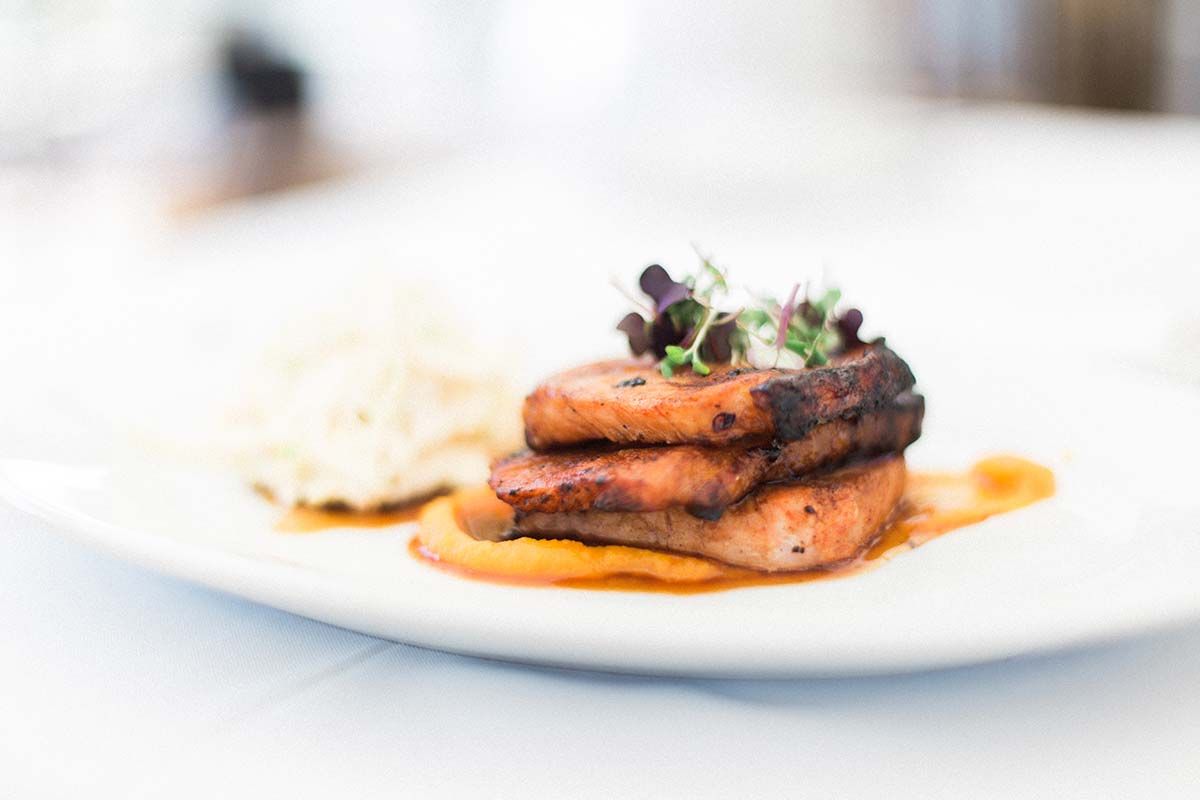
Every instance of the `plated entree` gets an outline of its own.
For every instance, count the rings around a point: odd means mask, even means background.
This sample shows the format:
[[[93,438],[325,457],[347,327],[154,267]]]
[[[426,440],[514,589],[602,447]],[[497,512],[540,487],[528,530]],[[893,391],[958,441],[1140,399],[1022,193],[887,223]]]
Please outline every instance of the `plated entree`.
[[[1037,464],[1011,457],[986,459],[966,473],[909,473],[904,453],[921,436],[926,402],[907,363],[880,337],[862,339],[863,313],[842,307],[836,289],[813,293],[793,284],[783,301],[749,294],[738,304],[724,272],[702,258],[698,271],[677,281],[660,265],[650,265],[639,276],[643,298],[616,326],[628,338],[629,356],[574,367],[543,380],[519,406],[505,376],[479,342],[436,311],[446,305],[421,291],[376,292],[349,316],[333,316],[275,351],[258,367],[237,417],[239,469],[259,490],[290,510],[276,526],[282,533],[365,526],[386,528],[413,519],[415,505],[425,501],[411,550],[419,558],[468,576],[532,584],[699,591],[844,573],[953,529],[1053,494],[1054,476]],[[514,451],[523,421],[526,449]]]
[[[1039,499],[1054,491],[1049,471],[1019,459],[992,459],[961,476],[907,474],[903,450],[920,436],[925,404],[909,366],[881,339],[859,339],[863,316],[856,308],[838,312],[839,293],[830,290],[810,299],[794,285],[784,302],[761,298],[734,310],[722,306],[729,289],[725,273],[704,259],[698,273],[677,281],[659,264],[646,268],[638,283],[648,299],[642,311],[629,313],[618,327],[627,334],[632,357],[585,365],[548,378],[527,397],[522,412],[528,449],[495,462],[489,482],[492,495],[475,489],[431,504],[423,517],[418,551],[429,559],[476,575],[554,583],[636,578],[690,585],[746,580],[748,575],[795,575],[859,564],[898,542],[912,546],[943,531]]]

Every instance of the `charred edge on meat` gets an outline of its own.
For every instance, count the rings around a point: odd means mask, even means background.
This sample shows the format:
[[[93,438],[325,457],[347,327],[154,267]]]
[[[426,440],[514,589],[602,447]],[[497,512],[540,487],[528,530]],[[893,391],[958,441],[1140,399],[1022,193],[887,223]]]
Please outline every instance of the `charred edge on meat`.
[[[915,379],[908,365],[891,350],[881,344],[871,348],[853,362],[836,366],[775,376],[750,390],[757,404],[772,413],[776,439],[788,441],[802,438],[816,425],[838,418],[854,418],[882,407],[915,384]]]

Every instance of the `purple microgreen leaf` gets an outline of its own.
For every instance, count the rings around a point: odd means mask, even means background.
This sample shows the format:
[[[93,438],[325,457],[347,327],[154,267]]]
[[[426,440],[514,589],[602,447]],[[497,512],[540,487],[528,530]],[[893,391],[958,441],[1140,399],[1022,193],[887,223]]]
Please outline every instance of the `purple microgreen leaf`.
[[[807,327],[816,328],[822,326],[824,321],[824,317],[817,305],[806,299],[797,305],[797,316]]]
[[[635,355],[643,355],[650,347],[650,339],[647,329],[647,322],[641,315],[632,311],[623,318],[616,328],[626,334],[631,352]]]
[[[654,299],[656,312],[661,313],[671,306],[689,297],[692,291],[686,284],[674,281],[663,267],[657,264],[652,264],[645,269],[639,279],[639,285],[642,291]]]
[[[680,344],[684,338],[684,332],[677,328],[672,320],[665,314],[659,314],[650,327],[650,346],[655,355],[660,358],[664,357],[667,346]]]
[[[861,311],[855,308],[850,308],[834,323],[840,337],[842,350],[849,350],[858,348],[866,344],[859,337],[859,331],[863,322],[863,315]]]
[[[714,363],[724,363],[732,361],[733,349],[733,337],[737,329],[736,318],[720,324],[714,324],[710,329],[706,338],[703,350],[708,359]]]

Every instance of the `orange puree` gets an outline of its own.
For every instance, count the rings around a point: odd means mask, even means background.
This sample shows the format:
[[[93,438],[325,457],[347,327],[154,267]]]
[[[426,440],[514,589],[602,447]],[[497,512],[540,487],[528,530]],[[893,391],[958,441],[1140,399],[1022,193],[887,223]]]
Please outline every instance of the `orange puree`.
[[[485,487],[469,489],[430,502],[420,513],[420,529],[412,544],[413,553],[439,566],[470,577],[510,583],[686,593],[714,591],[744,586],[799,582],[855,573],[879,564],[901,550],[912,549],[944,533],[1052,496],[1056,487],[1051,470],[1019,457],[1001,456],[982,460],[966,473],[910,473],[903,499],[892,522],[882,531],[875,544],[854,562],[806,572],[769,574],[725,565],[708,559],[618,545],[587,545],[571,540],[504,539],[513,522],[512,509]]]
[[[420,512],[420,503],[388,511],[368,512],[340,511],[301,506],[290,509],[275,523],[275,530],[287,533],[310,533],[336,528],[381,528],[405,522],[416,521]]]

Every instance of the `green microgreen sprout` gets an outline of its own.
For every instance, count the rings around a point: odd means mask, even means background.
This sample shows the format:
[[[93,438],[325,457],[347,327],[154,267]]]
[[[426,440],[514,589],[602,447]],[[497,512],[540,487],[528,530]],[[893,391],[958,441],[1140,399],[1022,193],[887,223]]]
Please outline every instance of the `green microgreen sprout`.
[[[643,271],[638,285],[652,301],[649,305],[630,298],[642,312],[630,312],[617,328],[626,333],[634,355],[652,352],[659,358],[658,366],[663,376],[671,379],[679,368],[688,367],[697,375],[709,376],[712,364],[751,364],[752,345],[756,342],[775,354],[772,366],[777,366],[785,351],[794,354],[806,368],[826,364],[832,356],[865,344],[857,337],[863,316],[854,308],[837,317],[834,309],[842,297],[837,289],[828,289],[819,299],[810,300],[805,291],[801,299],[800,284],[794,284],[784,305],[770,298],[759,298],[755,304],[725,313],[717,307],[729,291],[727,274],[697,249],[701,264],[696,273],[676,281],[657,263]]]

